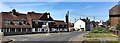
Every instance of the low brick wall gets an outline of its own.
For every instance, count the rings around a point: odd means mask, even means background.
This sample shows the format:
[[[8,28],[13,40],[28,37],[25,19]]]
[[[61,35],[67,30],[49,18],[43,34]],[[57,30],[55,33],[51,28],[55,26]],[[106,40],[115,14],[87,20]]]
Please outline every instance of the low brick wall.
[[[3,32],[4,36],[15,35],[19,35],[30,34],[37,34],[38,33],[43,34],[48,32],[4,32],[4,34]],[[49,33],[58,33],[58,31],[55,31],[57,32],[53,31],[55,32],[50,31]],[[66,31],[59,31],[60,32],[68,32]]]
[[[4,32],[4,36],[13,35],[19,35],[32,33],[33,32]]]
[[[120,30],[115,30],[117,31],[111,31],[111,33],[118,35],[120,38]]]

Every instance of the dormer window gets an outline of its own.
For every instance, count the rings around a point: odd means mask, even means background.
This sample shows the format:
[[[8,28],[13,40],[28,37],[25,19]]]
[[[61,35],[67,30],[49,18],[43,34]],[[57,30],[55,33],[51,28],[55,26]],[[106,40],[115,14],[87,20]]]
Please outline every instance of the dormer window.
[[[39,21],[40,23],[40,20],[34,20],[32,21],[36,24],[38,24]]]
[[[4,20],[4,24],[11,24],[11,21],[9,20]]]
[[[38,22],[35,22],[35,24],[38,24]]]
[[[47,15],[47,18],[49,18],[49,15]]]
[[[23,20],[22,23],[22,24],[29,25],[28,21],[27,20]]]
[[[20,21],[18,20],[14,20],[14,23],[18,25],[20,24]]]

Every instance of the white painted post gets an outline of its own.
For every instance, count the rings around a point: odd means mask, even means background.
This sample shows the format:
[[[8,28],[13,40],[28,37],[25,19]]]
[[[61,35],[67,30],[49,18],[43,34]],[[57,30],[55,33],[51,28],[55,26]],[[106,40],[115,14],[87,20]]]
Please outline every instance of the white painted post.
[[[10,29],[9,27],[9,31],[10,33]]]
[[[26,29],[26,33],[28,31],[27,27]]]
[[[2,29],[0,27],[0,32],[2,32]]]
[[[32,32],[35,32],[35,28],[32,28]]]
[[[16,33],[16,29],[15,27],[15,31]]]
[[[48,31],[47,32],[49,35],[49,23],[48,25],[49,22],[46,23]]]
[[[5,30],[7,33],[7,28]]]
[[[21,27],[21,31],[22,33],[22,29]]]
[[[40,27],[40,31],[41,33],[41,29]]]
[[[1,27],[0,29],[0,43],[2,43],[3,37],[3,33]]]

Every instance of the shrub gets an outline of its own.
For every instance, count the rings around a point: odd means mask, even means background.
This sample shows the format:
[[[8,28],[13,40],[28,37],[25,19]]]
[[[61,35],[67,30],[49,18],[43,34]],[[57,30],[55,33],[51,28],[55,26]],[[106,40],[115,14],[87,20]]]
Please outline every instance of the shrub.
[[[120,30],[120,20],[116,27],[117,30]]]
[[[92,33],[109,33],[110,32],[109,28],[104,28],[100,27],[96,27],[94,28],[89,32]]]

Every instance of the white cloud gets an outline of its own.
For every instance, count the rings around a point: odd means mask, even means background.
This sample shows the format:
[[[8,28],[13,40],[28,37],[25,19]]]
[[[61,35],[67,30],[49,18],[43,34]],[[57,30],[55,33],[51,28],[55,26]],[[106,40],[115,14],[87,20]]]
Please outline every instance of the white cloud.
[[[2,3],[0,1],[0,8],[2,7]],[[2,9],[0,9],[0,12],[1,12]]]
[[[86,9],[91,8],[95,6],[92,5],[89,5],[84,8]]]
[[[65,9],[63,10],[59,10],[51,11],[52,14],[59,15],[64,15],[68,12],[66,11],[72,12],[76,11],[72,9]]]
[[[15,1],[11,0],[3,0],[3,2],[60,2],[64,0],[13,0]]]
[[[53,8],[55,4],[56,4],[58,3],[53,3],[49,2],[45,3],[28,3],[30,2],[26,3],[22,4],[23,3],[14,3],[13,1],[12,5],[6,4],[8,2],[4,3],[0,3],[0,11],[2,11],[6,12],[7,10],[7,12],[12,10],[14,8],[18,11],[23,13],[33,11],[37,12],[35,11],[39,12],[40,10],[42,12],[47,10],[48,12],[48,10]],[[35,10],[35,8],[25,8],[30,6],[31,7],[37,6],[41,6],[39,9]],[[20,7],[25,7],[23,8],[18,8]],[[11,8],[11,6],[12,6],[12,7]],[[41,10],[42,9],[44,10]]]
[[[31,3],[27,3],[25,4],[15,4],[15,6],[41,6],[50,4],[52,3],[33,3],[29,4]]]
[[[43,5],[45,4],[18,4],[15,6],[34,6]]]
[[[9,12],[8,11],[12,9],[8,6],[2,3],[0,3],[0,9],[1,13],[3,11],[7,12],[5,11]]]
[[[120,0],[13,0],[15,1],[11,0],[3,0],[3,2],[118,2]]]

